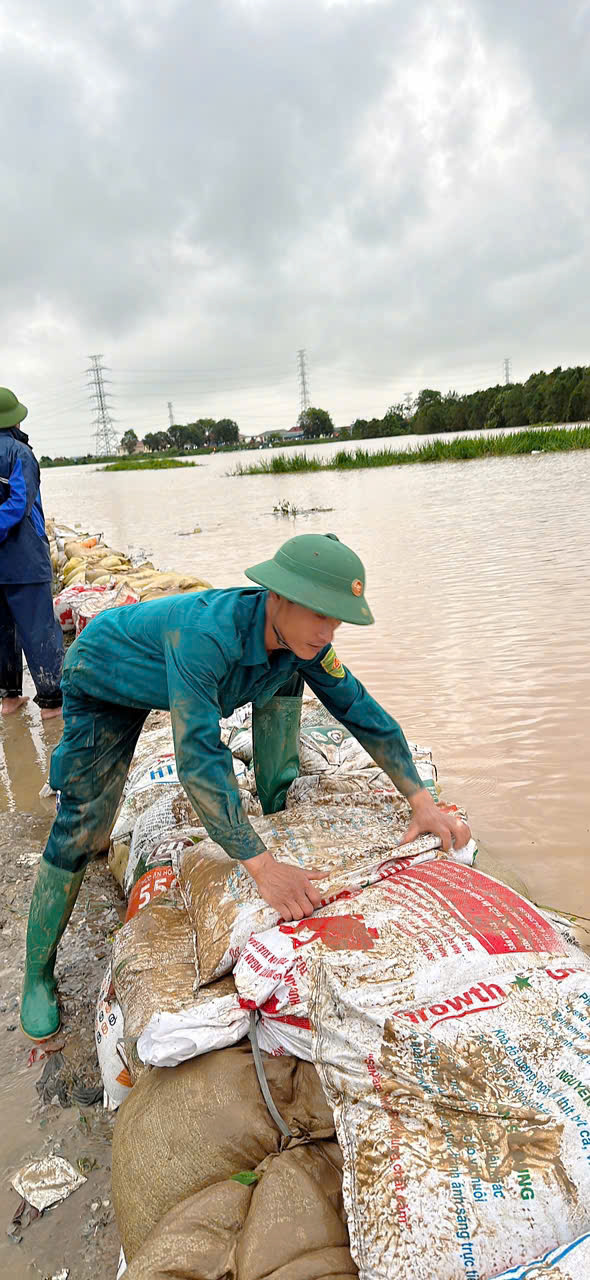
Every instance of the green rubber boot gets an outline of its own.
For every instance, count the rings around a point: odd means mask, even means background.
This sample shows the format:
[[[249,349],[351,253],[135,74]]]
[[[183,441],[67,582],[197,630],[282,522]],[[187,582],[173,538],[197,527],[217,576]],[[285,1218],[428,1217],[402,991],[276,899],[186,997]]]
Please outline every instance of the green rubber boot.
[[[27,935],[26,964],[20,1014],[21,1028],[30,1039],[40,1041],[51,1038],[59,1028],[61,1019],[54,976],[54,969],[57,947],[72,912],[84,874],[84,869],[75,873],[58,868],[42,858],[40,862],[29,911]]]
[[[253,752],[255,773],[258,793],[264,814],[272,814],[284,809],[288,789],[299,773],[299,744],[302,696],[283,696],[284,691],[291,687],[302,689],[302,679],[297,675],[261,708],[253,707]]]

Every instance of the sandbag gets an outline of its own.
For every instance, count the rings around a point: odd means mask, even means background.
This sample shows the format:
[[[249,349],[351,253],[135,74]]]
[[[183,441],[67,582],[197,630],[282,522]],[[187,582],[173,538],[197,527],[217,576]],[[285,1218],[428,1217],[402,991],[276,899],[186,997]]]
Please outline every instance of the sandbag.
[[[352,972],[356,971],[359,981],[366,981],[359,953],[372,951],[378,947],[387,957],[395,947],[396,922],[393,918],[392,901],[393,886],[397,880],[404,881],[404,873],[435,858],[435,851],[393,859],[379,867],[380,883],[369,896],[360,885],[315,912],[312,917],[288,923],[282,922],[263,932],[253,933],[246,942],[234,971],[236,986],[241,1003],[245,1008],[261,1010],[257,1034],[260,1047],[272,1056],[290,1052],[308,1061],[313,1061],[310,1009],[310,996],[314,960],[327,953],[347,955]],[[368,971],[374,977],[375,965],[370,963]],[[365,886],[371,875],[367,872],[363,878]]]
[[[133,1081],[137,1080],[144,1066],[136,1051],[136,1041],[153,1016],[163,1011],[176,1012],[190,1006],[194,999],[193,988],[195,979],[194,946],[188,918],[179,898],[170,892],[161,894],[139,910],[113,937],[112,974],[115,993],[123,1014],[125,1050],[129,1072]]]
[[[304,774],[295,779],[288,789],[285,806],[287,810],[299,809],[302,805],[331,804],[354,804],[363,806],[378,807],[385,803],[390,804],[403,816],[407,826],[410,819],[407,803],[383,772],[375,767],[358,771],[326,771],[315,774]]]
[[[131,1079],[135,1083],[146,1066],[175,1066],[191,1057],[237,1043],[248,1031],[248,1012],[240,1005],[232,975],[228,976],[200,991],[195,986],[194,941],[189,919],[178,894],[164,885],[163,891],[132,915],[114,937],[112,959],[113,985],[124,1023],[124,1051]],[[152,873],[148,873],[137,882],[129,903],[131,910],[134,894]]]
[[[113,1137],[112,1160],[113,1203],[120,1237],[128,1262],[132,1261],[153,1227],[180,1201],[241,1171],[255,1169],[267,1155],[280,1150],[283,1141],[279,1129],[271,1119],[259,1087],[249,1042],[207,1054],[172,1069],[156,1068],[140,1077],[118,1114]],[[275,1104],[292,1132],[304,1138],[333,1138],[333,1119],[314,1068],[291,1057],[264,1060],[267,1078]]]
[[[81,582],[72,584],[68,583],[60,593],[54,597],[53,604],[54,614],[64,633],[76,632],[76,618],[75,609],[82,600],[90,595],[95,597],[109,593],[106,585],[97,585],[90,587]]]
[[[103,1105],[107,1111],[116,1111],[128,1095],[133,1084],[125,1052],[125,1032],[123,1012],[115,994],[112,979],[112,967],[110,962],[105,972],[98,995],[95,1016],[95,1039],[97,1054],[103,1085]]]
[[[125,787],[124,798],[111,834],[108,864],[128,895],[134,882],[139,861],[148,857],[154,845],[177,826],[190,826],[204,837],[206,833],[179,780],[169,724],[162,733],[164,747],[150,755],[136,753]],[[261,814],[260,804],[249,789],[255,787],[254,776],[239,759],[234,759],[234,771],[238,782],[240,797],[245,813],[255,815]]]
[[[249,1032],[249,1014],[240,1001],[232,974],[196,991],[181,1008],[167,1009],[154,1013],[137,1040],[137,1055],[141,1063],[161,1067],[174,1067],[195,1056],[236,1044]]]
[[[171,742],[171,729],[168,724],[157,735],[163,745],[146,758],[143,747],[140,756],[137,751],[125,786],[123,801],[111,834],[109,856],[109,866],[124,867],[123,884],[127,894],[133,882],[133,870],[128,867],[129,853],[135,825],[139,816],[163,798],[165,815],[154,833],[158,836],[164,836],[168,828],[174,825],[170,818],[173,801],[184,793],[177,775],[173,746]]]
[[[353,1254],[362,1280],[449,1280],[472,1274],[488,1280],[590,1230],[590,960],[558,932],[546,916],[510,889],[472,868],[436,861],[405,870],[387,886],[369,886],[354,903],[373,945],[344,953],[315,943],[315,961],[311,955],[310,1012],[313,1057],[335,1112],[338,1139],[345,1155],[344,1192]]]
[[[325,901],[330,901],[372,877],[380,879],[383,865],[393,859],[416,857],[439,848],[440,840],[434,836],[424,836],[399,850],[397,846],[407,826],[409,809],[402,814],[393,806],[383,805],[377,810],[361,807],[301,807],[297,812],[281,813],[253,821],[253,825],[267,847],[279,861],[290,862],[305,868],[327,870],[326,880],[318,881]],[[198,975],[202,985],[232,970],[250,935],[270,927],[278,921],[278,914],[260,898],[256,884],[244,864],[232,859],[212,840],[208,839],[186,853],[180,863],[178,881],[196,937]],[[471,841],[470,849],[459,850],[457,856],[472,860],[476,848]]]
[[[256,1170],[257,1182],[249,1187],[230,1180],[208,1188],[178,1205],[153,1229],[128,1270],[128,1280],[163,1280],[170,1275],[171,1263],[177,1280],[344,1280],[358,1275],[350,1254],[341,1193],[342,1157],[337,1143],[328,1141],[301,1146],[269,1156]]]
[[[156,802],[138,818],[133,831],[128,860],[123,881],[125,890],[129,897],[127,919],[133,914],[131,898],[141,893],[138,887],[140,881],[148,871],[152,871],[160,867],[171,867],[176,875],[181,854],[206,836],[204,828],[177,827],[171,819],[164,834],[161,829],[162,805]],[[173,804],[167,804],[164,811],[173,815]]]
[[[139,602],[139,595],[127,584],[122,584],[111,589],[101,587],[99,583],[95,583],[95,588],[84,593],[72,606],[72,611],[76,626],[76,636],[78,636],[91,620],[100,613],[110,609],[122,607]]]
[[[340,778],[349,773],[366,773],[368,785],[390,791],[395,789],[387,774],[378,766],[366,750],[350,732],[332,718],[326,723],[325,717],[318,718],[308,715],[303,720],[300,736],[300,776],[334,775]],[[421,781],[436,795],[435,781],[436,773],[430,749],[416,744],[409,744],[413,760]],[[400,802],[402,797],[397,793]]]
[[[341,725],[336,725],[307,722],[301,725],[300,742],[300,770],[302,774],[308,773],[313,774],[337,768],[342,769],[350,768],[355,771],[375,767],[375,762],[352,734]]]

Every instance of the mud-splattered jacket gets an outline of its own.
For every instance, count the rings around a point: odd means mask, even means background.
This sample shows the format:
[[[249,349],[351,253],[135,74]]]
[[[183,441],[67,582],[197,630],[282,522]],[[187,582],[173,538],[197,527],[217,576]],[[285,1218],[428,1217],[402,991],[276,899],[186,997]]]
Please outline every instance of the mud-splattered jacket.
[[[328,710],[356,737],[403,794],[410,794],[422,786],[401,728],[326,647],[311,661],[303,661],[290,652],[267,653],[264,640],[267,591],[260,588],[238,588],[181,595],[107,611],[93,619],[67,653],[62,688],[104,702],[145,709],[170,709],[179,777],[210,836],[233,857],[246,859],[263,851],[264,845],[245,816],[241,805],[230,750],[221,742],[219,720],[249,701],[261,707],[297,670]]]

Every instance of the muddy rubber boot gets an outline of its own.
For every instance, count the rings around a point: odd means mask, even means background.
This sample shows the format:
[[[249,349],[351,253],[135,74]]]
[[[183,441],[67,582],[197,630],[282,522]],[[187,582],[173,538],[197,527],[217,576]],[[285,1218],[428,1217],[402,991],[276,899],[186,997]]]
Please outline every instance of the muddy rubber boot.
[[[297,689],[302,688],[301,678],[297,676],[277,693],[261,708],[253,707],[253,759],[258,793],[264,814],[272,814],[284,809],[288,789],[299,773],[299,745],[302,696],[283,696],[283,691],[292,685]]]
[[[51,1038],[59,1028],[61,1019],[54,976],[54,969],[57,947],[72,912],[85,871],[71,872],[57,867],[41,858],[31,901],[28,920],[25,976],[21,1001],[20,1020],[21,1028],[30,1039],[40,1041]]]

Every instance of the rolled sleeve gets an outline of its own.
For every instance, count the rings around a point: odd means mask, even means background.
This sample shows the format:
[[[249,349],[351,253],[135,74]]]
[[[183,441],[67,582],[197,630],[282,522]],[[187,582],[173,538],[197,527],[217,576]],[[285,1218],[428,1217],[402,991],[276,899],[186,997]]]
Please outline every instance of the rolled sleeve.
[[[265,846],[244,814],[234,770],[231,752],[221,741],[219,723],[221,713],[218,695],[219,683],[226,671],[227,664],[221,649],[214,639],[197,628],[190,628],[185,631],[171,630],[166,638],[165,653],[174,743],[179,778],[207,832],[233,858],[245,860],[264,852]]]
[[[330,650],[325,650],[311,663],[301,668],[305,681],[330,713],[351,732],[404,796],[408,797],[424,787],[413,763],[412,755],[401,727],[370,695],[359,680],[343,666],[336,668],[343,674],[333,675],[322,666],[322,661]]]

